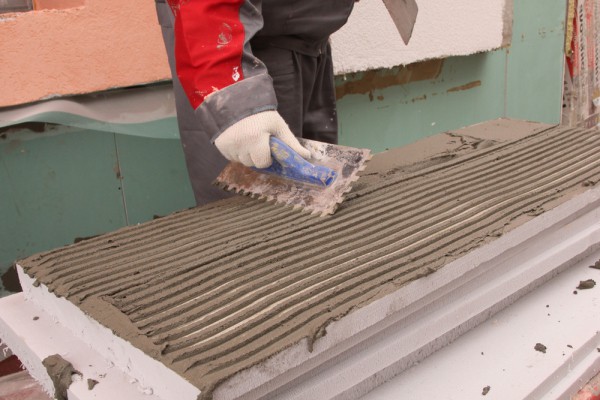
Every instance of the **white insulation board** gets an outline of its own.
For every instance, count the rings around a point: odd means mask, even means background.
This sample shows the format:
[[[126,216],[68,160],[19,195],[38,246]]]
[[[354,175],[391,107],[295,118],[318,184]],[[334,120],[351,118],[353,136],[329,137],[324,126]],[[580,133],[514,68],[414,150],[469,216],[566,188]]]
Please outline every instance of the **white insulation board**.
[[[332,36],[333,55],[336,74],[341,74],[404,65],[425,60],[450,56],[467,55],[499,48],[503,45],[505,29],[510,31],[512,9],[510,0],[417,0],[419,11],[411,40],[408,45],[404,44],[382,0],[362,0],[357,2],[348,22],[343,28]]]

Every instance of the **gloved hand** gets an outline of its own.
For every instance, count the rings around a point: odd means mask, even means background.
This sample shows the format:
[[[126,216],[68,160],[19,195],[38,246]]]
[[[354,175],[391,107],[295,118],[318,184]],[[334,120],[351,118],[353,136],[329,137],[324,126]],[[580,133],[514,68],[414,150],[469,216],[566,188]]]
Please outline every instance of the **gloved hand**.
[[[310,158],[310,151],[303,147],[298,141],[277,111],[265,111],[242,119],[221,133],[215,141],[215,145],[225,158],[231,161],[236,161],[250,167],[265,168],[269,167],[272,162],[269,139],[272,135],[282,140],[302,157],[306,159]]]

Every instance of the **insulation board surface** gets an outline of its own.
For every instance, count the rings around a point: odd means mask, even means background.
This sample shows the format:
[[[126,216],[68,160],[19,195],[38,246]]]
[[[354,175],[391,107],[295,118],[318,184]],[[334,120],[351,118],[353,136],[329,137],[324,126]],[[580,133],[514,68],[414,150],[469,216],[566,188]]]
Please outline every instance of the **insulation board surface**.
[[[455,259],[572,195],[586,190],[600,179],[600,136],[597,130],[552,128],[518,140],[459,157],[448,155],[449,161],[410,173],[394,167],[394,159],[389,160],[389,169],[365,175],[335,216],[321,218],[241,197],[182,212],[134,227],[127,228],[61,249],[33,256],[19,263],[32,278],[72,304],[196,386],[207,399],[217,387],[240,372],[257,365],[300,342],[306,342],[306,352],[326,333],[329,324],[421,277],[431,274]]]

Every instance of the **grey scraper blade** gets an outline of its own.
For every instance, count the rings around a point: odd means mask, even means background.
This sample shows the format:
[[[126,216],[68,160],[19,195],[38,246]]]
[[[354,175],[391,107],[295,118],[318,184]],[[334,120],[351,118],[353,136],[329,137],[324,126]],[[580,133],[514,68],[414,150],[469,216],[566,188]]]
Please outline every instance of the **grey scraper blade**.
[[[408,44],[412,35],[413,29],[416,22],[418,11],[418,6],[415,0],[383,0],[383,1],[397,28],[405,44]]]

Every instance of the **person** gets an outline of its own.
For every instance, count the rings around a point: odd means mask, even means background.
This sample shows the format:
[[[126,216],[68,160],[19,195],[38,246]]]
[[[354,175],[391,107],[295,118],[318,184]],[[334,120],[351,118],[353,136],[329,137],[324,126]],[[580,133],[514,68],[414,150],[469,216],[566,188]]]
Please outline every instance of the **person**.
[[[197,204],[201,205],[227,196],[226,192],[210,185],[229,160],[260,168],[270,166],[269,135],[277,136],[306,159],[311,155],[297,140],[295,136],[337,144],[337,121],[330,35],[345,24],[356,0],[156,0],[156,7],[173,79],[178,124],[187,167]]]

